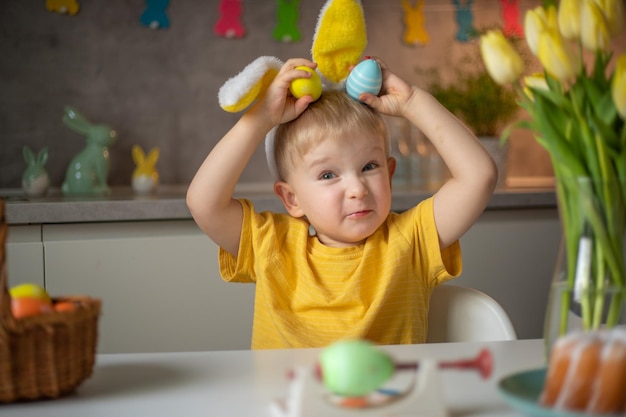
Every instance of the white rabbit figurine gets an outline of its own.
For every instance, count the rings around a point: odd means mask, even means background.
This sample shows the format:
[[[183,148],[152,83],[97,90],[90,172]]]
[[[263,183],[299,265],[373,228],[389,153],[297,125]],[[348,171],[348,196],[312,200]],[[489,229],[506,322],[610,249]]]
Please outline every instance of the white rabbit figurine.
[[[146,155],[140,146],[134,145],[132,148],[132,156],[135,163],[136,167],[132,175],[132,187],[137,194],[147,194],[153,192],[158,185],[159,179],[159,174],[155,167],[159,157],[159,147],[154,148]]]
[[[63,121],[69,128],[86,136],[87,146],[72,159],[67,170],[65,180],[61,188],[64,195],[106,195],[111,193],[107,183],[110,167],[108,147],[114,143],[117,137],[116,131],[106,124],[93,124],[71,107],[66,107],[64,112]]]
[[[46,194],[50,183],[48,173],[44,167],[48,159],[48,150],[46,146],[38,153],[36,158],[32,150],[28,147],[24,145],[23,152],[24,159],[27,164],[27,168],[24,172],[22,178],[22,187],[28,196],[38,197]]]

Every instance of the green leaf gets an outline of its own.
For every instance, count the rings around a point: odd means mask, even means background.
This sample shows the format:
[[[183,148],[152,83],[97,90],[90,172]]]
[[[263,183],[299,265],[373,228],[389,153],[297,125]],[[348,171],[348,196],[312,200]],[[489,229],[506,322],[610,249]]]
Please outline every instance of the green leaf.
[[[608,124],[603,120],[599,114],[591,111],[589,111],[587,116],[590,123],[590,128],[603,138],[604,146],[608,147],[612,151],[617,151],[620,146],[620,139],[618,136],[618,132],[616,132],[613,126],[612,119]]]
[[[607,83],[607,78],[605,72],[607,66],[613,55],[612,51],[610,52],[605,52],[601,50],[598,50],[595,55],[594,70],[592,74],[592,78],[598,83],[606,85]]]
[[[595,103],[594,110],[595,116],[602,120],[605,125],[610,126],[614,125],[618,121],[619,117],[615,104],[612,97],[611,90],[609,89],[604,92]]]
[[[588,104],[594,107],[600,102],[602,97],[605,90],[595,83],[593,80],[586,77],[581,77],[579,80],[582,88],[580,92],[582,99],[586,102],[583,104]]]
[[[578,176],[586,176],[587,173],[584,167],[575,155],[560,131],[550,120],[551,111],[550,107],[551,103],[536,96],[535,103],[539,115],[535,119],[537,126],[536,130],[543,146],[548,150],[556,161],[569,171]],[[559,114],[558,110],[556,113]]]
[[[581,83],[579,78],[575,84],[573,84],[567,94],[571,101],[571,106],[573,113],[577,114],[581,114],[581,113],[585,107],[586,96],[584,86],[582,81]]]
[[[529,87],[536,100],[538,95],[550,101],[563,110],[563,111],[572,112],[573,110],[571,102],[561,93],[552,90],[540,89]]]

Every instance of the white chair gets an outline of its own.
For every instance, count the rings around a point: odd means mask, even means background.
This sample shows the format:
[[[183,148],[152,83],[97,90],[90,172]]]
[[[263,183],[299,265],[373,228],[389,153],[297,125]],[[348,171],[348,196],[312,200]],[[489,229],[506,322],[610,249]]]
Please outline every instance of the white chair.
[[[476,289],[448,284],[444,284],[436,288],[431,296],[430,302],[427,343],[510,340],[517,339],[516,332],[509,317],[500,304],[488,295]]]

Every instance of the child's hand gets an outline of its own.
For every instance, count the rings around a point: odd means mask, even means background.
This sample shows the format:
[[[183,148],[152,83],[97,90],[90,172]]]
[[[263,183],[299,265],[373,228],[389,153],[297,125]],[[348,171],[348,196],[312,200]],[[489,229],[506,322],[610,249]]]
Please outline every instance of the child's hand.
[[[302,78],[310,78],[311,74],[306,71],[295,69],[298,66],[305,66],[315,69],[317,65],[310,60],[297,58],[288,60],[281,68],[279,72],[269,86],[261,99],[251,108],[251,113],[260,114],[272,123],[272,126],[288,122],[298,117],[308,106],[314,99],[310,96],[304,96],[297,100],[290,92],[289,88],[291,84],[295,79]]]
[[[369,57],[376,60],[380,66],[382,71],[382,86],[381,91],[378,96],[368,93],[364,93],[358,98],[363,102],[381,113],[392,116],[404,116],[403,110],[405,105],[412,95],[413,90],[412,86],[392,72],[381,59],[374,57]]]

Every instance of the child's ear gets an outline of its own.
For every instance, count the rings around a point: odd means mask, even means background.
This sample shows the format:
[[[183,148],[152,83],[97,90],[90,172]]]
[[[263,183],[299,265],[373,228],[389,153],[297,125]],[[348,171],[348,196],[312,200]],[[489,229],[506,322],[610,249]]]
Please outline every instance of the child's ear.
[[[388,160],[388,167],[390,180],[392,178],[395,172],[396,166],[396,159],[393,157],[389,157]]]
[[[274,185],[274,190],[275,194],[279,197],[288,213],[292,216],[298,218],[305,216],[300,207],[297,199],[293,191],[291,186],[287,183],[282,181],[277,181]]]

